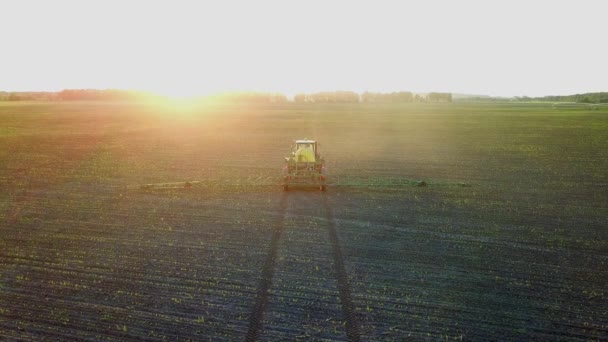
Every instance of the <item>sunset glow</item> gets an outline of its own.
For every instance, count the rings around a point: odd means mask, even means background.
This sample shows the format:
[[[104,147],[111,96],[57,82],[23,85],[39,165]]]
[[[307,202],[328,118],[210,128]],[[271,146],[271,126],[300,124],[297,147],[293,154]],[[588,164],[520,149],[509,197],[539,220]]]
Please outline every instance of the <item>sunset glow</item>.
[[[13,91],[58,90],[69,88],[114,88],[148,90],[179,97],[233,90],[277,91],[288,94],[325,90],[382,91],[405,90],[422,92],[435,91],[497,95],[501,96],[563,94],[608,90],[607,50],[603,41],[608,28],[604,3],[600,1],[565,2],[561,1],[360,1],[219,1],[215,2],[189,1],[9,1],[3,2],[0,28],[5,34],[2,44],[0,90]]]

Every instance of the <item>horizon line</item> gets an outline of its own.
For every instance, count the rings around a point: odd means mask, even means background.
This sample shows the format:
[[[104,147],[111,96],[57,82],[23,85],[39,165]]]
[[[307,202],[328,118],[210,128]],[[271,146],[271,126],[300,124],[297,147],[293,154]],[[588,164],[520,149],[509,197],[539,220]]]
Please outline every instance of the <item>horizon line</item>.
[[[193,93],[189,95],[181,96],[170,95],[161,91],[129,88],[90,88],[85,87],[81,88],[66,88],[59,90],[8,90],[0,89],[0,93],[60,93],[64,91],[84,90],[93,91],[114,91],[133,92],[150,95],[164,97],[182,97],[186,98],[207,97],[230,94],[249,93],[276,94],[292,97],[298,94],[307,94],[339,92],[351,92],[360,95],[366,93],[373,93],[386,94],[404,92],[408,92],[416,95],[420,95],[432,93],[439,93],[455,95],[462,95],[472,97],[509,98],[528,97],[533,98],[557,96],[569,96],[608,92],[608,91],[596,91],[580,92],[564,94],[550,94],[531,96],[533,95],[494,95],[487,93],[466,92],[434,91],[391,90],[378,91],[372,90],[359,91],[344,89],[327,90],[305,91],[291,92],[264,90],[246,89],[221,90],[210,92]]]

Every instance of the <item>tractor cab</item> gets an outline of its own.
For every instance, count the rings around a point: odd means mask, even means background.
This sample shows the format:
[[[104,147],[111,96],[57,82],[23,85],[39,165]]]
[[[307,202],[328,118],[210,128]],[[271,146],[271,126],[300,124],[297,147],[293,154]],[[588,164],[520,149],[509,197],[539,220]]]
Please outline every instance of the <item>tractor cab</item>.
[[[315,162],[319,157],[317,150],[317,142],[313,140],[296,140],[293,146],[292,151],[292,155],[296,162]]]

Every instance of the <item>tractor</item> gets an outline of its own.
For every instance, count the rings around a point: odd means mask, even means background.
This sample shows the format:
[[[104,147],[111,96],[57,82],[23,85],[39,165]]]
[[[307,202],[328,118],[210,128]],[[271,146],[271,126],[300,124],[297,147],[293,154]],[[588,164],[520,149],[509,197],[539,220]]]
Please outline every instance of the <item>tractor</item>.
[[[304,139],[297,140],[293,143],[290,157],[285,157],[285,164],[283,168],[283,190],[286,191],[291,187],[317,187],[322,191],[326,191],[326,174],[325,161],[321,156],[318,149],[318,144],[315,140]]]

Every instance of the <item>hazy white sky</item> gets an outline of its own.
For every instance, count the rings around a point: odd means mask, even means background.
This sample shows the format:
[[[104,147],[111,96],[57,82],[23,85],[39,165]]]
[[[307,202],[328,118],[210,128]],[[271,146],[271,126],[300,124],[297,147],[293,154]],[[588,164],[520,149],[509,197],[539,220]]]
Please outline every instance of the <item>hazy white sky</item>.
[[[60,90],[66,88],[135,88],[179,95],[246,89],[287,92],[330,90],[380,91],[407,90],[422,92],[441,91],[509,96],[563,94],[608,90],[608,1],[426,1],[333,1],[329,0],[215,1],[0,0],[0,90]]]

